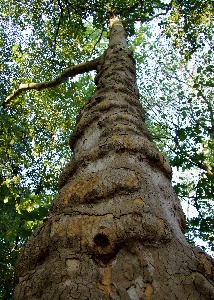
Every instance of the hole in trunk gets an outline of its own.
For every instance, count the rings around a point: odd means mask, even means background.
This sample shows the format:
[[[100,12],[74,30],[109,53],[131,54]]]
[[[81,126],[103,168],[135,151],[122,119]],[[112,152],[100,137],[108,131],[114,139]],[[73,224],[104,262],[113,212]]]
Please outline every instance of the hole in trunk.
[[[103,248],[108,246],[110,243],[108,237],[105,235],[100,233],[98,234],[94,237],[94,242],[97,246],[102,247],[103,247]]]

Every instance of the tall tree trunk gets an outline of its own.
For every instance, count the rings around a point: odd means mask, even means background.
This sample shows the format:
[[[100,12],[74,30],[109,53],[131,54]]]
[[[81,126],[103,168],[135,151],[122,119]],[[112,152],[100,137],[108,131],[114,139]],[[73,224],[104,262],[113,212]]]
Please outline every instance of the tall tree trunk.
[[[128,49],[123,25],[115,16],[111,21],[111,29],[109,46],[98,66],[97,88],[87,105],[82,109],[75,129],[70,141],[74,154],[72,161],[67,166],[59,179],[59,192],[44,223],[34,233],[26,244],[18,260],[15,273],[16,283],[14,298],[19,300],[52,299],[91,299],[95,300],[106,299],[148,299],[181,299],[214,299],[213,276],[213,265],[210,257],[188,244],[184,236],[184,215],[170,182],[171,169],[167,160],[156,148],[144,123],[144,111],[138,99],[138,91],[136,83],[134,61],[131,53]]]

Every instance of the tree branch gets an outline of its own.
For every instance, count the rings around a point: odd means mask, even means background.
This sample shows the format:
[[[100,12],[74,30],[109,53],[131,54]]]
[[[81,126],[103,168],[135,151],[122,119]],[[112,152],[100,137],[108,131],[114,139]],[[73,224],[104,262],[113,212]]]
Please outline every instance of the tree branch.
[[[97,41],[95,43],[91,52],[93,54],[94,51],[97,45],[100,41],[102,37],[104,31],[104,29],[105,31],[104,26],[101,31]]]
[[[76,65],[68,68],[57,77],[54,79],[49,81],[45,81],[40,83],[32,83],[20,84],[18,88],[19,89],[14,90],[3,102],[1,105],[5,108],[8,106],[11,101],[12,100],[26,90],[34,89],[38,91],[40,91],[44,89],[54,87],[65,82],[69,77],[73,77],[79,74],[82,74],[96,69],[100,60],[101,56],[99,58]]]
[[[130,18],[126,20],[122,21],[125,23],[128,22],[137,22],[135,21],[144,22],[142,23],[152,21],[154,19],[160,17],[158,16],[163,16],[167,15],[167,14],[170,9],[168,7],[165,12],[157,13],[156,15],[149,17],[145,17],[132,19]]]
[[[205,171],[208,175],[212,175],[213,176],[214,174],[210,168],[205,164],[199,161],[194,161],[191,156],[192,155],[190,155],[186,153],[186,157],[191,164],[199,168],[200,169]],[[174,140],[176,144],[176,146],[177,147],[173,148],[169,146],[169,149],[176,154],[176,148],[179,148],[182,152],[182,149],[179,143],[178,138],[177,140],[175,136],[174,139]]]

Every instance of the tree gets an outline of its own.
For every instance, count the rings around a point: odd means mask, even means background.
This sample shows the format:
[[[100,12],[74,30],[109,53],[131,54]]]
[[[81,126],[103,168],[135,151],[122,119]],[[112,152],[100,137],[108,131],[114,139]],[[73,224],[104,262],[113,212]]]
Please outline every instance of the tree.
[[[62,68],[74,65],[93,58],[101,53],[100,46],[105,43],[103,38],[106,34],[105,12],[109,5],[115,8],[116,12],[124,19],[130,36],[134,33],[134,21],[138,20],[144,22],[138,39],[146,34],[147,26],[145,22],[168,12],[167,24],[166,28],[173,38],[180,43],[174,45],[185,51],[185,57],[189,58],[198,49],[202,47],[201,36],[205,33],[205,39],[211,43],[212,36],[211,31],[213,26],[207,26],[211,18],[213,9],[211,1],[174,1],[168,4],[158,1],[153,1],[148,3],[140,1],[99,1],[99,4],[94,1],[79,1],[75,3],[68,1],[23,1],[6,1],[1,3],[1,22],[4,26],[1,42],[4,46],[2,55],[1,68],[3,72],[3,101],[4,109],[0,108],[1,132],[1,213],[0,217],[1,229],[1,266],[0,295],[5,299],[10,298],[14,261],[24,242],[46,214],[56,189],[56,179],[64,162],[70,155],[66,143],[67,137],[73,128],[75,114],[86,100],[93,87],[91,75],[85,75],[74,82],[70,80],[61,85],[54,88],[44,90],[39,93],[31,91],[20,95],[11,101],[5,103],[5,99],[12,87],[16,89],[20,82],[36,82],[56,77]],[[159,86],[162,90],[166,100],[155,89],[157,72],[148,79],[148,86],[141,82],[139,86],[143,96],[143,106],[147,108],[147,122],[160,149],[171,149],[167,152],[171,164],[187,169],[199,162],[203,166],[208,166],[212,169],[212,140],[207,142],[206,150],[199,156],[194,141],[195,137],[194,126],[188,128],[185,122],[176,124],[176,131],[168,127],[175,116],[170,117],[167,110],[168,124],[164,111],[157,114],[157,109],[155,115],[157,122],[153,122],[154,114],[148,119],[151,109],[157,108],[153,103],[154,98],[161,108],[167,108],[166,103],[171,101],[176,89],[182,89],[181,85],[176,88],[173,82],[161,80],[175,75],[179,62],[170,73],[160,74]],[[212,239],[212,203],[212,177],[207,177],[204,171],[195,189],[195,201],[201,217],[192,221],[193,230],[200,228],[202,234],[208,229],[208,240]],[[191,115],[204,126],[202,131],[197,136],[198,144],[208,135],[209,127],[209,118],[204,122],[205,105],[202,110],[195,110],[192,103],[191,108]],[[180,105],[186,97],[182,96],[181,101],[172,103],[179,120],[184,119],[185,112],[189,116],[189,100],[185,108]],[[151,69],[144,59],[145,55],[150,55],[149,49],[143,47],[140,55],[136,52],[135,57],[144,64],[144,69],[148,74]],[[177,191],[182,191],[182,195],[189,197],[190,183],[186,184],[183,179],[183,184],[177,187]],[[182,147],[176,148],[176,157],[171,151],[177,146],[173,144],[175,134],[180,139],[179,143]],[[202,65],[204,75],[210,63],[204,54],[205,61]],[[193,42],[189,43],[187,38],[198,34],[198,38]],[[162,61],[161,65],[157,65],[156,70],[164,69]],[[190,132],[192,137],[189,144],[186,138]],[[141,38],[142,43],[147,43],[147,38]],[[198,103],[196,94],[193,103]],[[200,90],[205,91],[201,89],[202,75],[200,79]],[[166,70],[170,68],[169,61]],[[166,141],[167,147],[162,147]],[[149,91],[149,84],[153,86]],[[198,120],[198,113],[202,114]],[[65,71],[63,76],[69,73]]]
[[[82,109],[70,142],[74,155],[71,161],[62,172],[59,182],[59,192],[44,222],[32,235],[21,252],[16,266],[14,299],[170,299],[210,299],[214,298],[213,277],[213,263],[210,257],[200,250],[189,245],[184,238],[184,216],[177,197],[170,185],[171,169],[167,160],[152,143],[150,134],[144,124],[144,111],[138,99],[138,91],[136,83],[134,62],[126,41],[124,28],[121,21],[111,14],[110,22],[111,30],[108,48],[97,64],[98,73],[96,78],[97,88],[87,104]]]

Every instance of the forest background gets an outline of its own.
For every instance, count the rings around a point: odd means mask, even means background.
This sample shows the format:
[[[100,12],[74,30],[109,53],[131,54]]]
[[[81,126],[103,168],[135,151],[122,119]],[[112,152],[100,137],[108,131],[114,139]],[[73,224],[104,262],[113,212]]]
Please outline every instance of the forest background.
[[[128,40],[136,61],[140,99],[146,111],[146,123],[158,148],[167,156],[173,169],[172,181],[186,214],[186,236],[189,242],[204,248],[211,254],[214,249],[214,211],[213,207],[214,181],[214,128],[213,105],[214,70],[213,49],[214,44],[213,31],[213,16],[214,8],[213,1],[187,0],[163,1],[104,1],[74,1],[62,0],[18,1],[7,0],[1,2],[0,13],[0,169],[0,256],[0,299],[10,299],[14,266],[19,251],[27,239],[46,215],[56,193],[59,174],[72,155],[68,145],[69,137],[75,125],[76,117],[81,108],[87,101],[95,88],[94,81],[95,72],[83,74],[69,79],[62,84],[41,91],[33,90],[24,91],[15,97],[10,97],[12,90],[18,88],[21,83],[41,82],[54,79],[67,68],[95,58],[101,55],[107,47],[108,26],[106,13],[110,8],[123,19],[128,32]]]

